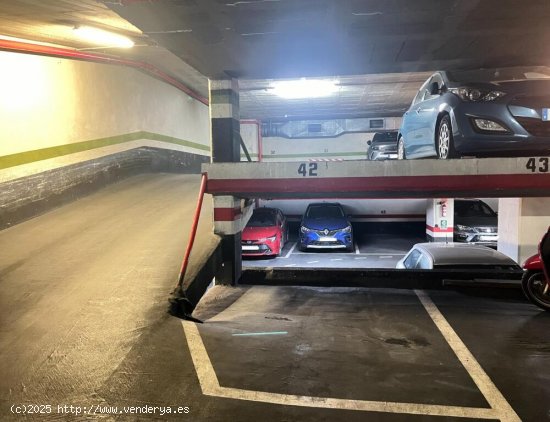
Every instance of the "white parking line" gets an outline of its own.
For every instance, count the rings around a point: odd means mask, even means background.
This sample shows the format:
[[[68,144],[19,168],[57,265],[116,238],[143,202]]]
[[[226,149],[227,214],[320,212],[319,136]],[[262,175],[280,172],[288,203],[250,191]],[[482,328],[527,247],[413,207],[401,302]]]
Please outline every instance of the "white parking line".
[[[284,259],[289,258],[289,257],[292,253],[297,245],[297,244],[298,243],[294,242],[291,248],[284,257],[280,257]]]
[[[386,259],[393,258],[393,255],[387,255],[385,256],[381,256],[378,258],[382,259]]]
[[[365,260],[369,258],[365,257],[356,257],[353,259],[358,260]]]
[[[298,264],[292,263],[294,264],[289,264],[283,266],[285,267],[293,267],[297,265]]]
[[[316,260],[314,261],[308,261],[307,264],[310,264],[317,263],[320,261]]]
[[[522,421],[495,385],[457,334],[450,325],[430,298],[426,292],[419,290],[414,290],[425,309],[449,345],[485,398],[495,412],[498,419],[503,422]]]
[[[504,422],[514,420],[503,415],[503,410],[499,409],[498,412],[490,408],[479,408],[408,403],[343,399],[283,394],[240,389],[220,386],[218,379],[208,355],[196,324],[188,321],[182,321],[183,328],[202,392],[204,395],[218,397],[291,406],[338,409],[348,410],[403,414],[472,418],[473,419],[496,419],[501,417]]]

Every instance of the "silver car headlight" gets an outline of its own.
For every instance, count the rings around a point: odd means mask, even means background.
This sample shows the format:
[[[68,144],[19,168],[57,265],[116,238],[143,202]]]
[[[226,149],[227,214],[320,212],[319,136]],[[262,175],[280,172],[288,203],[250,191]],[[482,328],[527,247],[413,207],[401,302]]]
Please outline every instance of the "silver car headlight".
[[[301,229],[300,229],[302,233],[307,233],[311,231],[312,230],[304,226],[301,226]]]
[[[341,231],[344,233],[351,233],[352,229],[352,227],[350,226],[348,226]]]
[[[488,102],[493,101],[506,95],[504,92],[495,90],[496,91],[487,91],[476,88],[468,87],[461,87],[457,88],[449,88],[449,92],[450,92],[456,95],[462,100],[468,102]]]
[[[474,233],[476,231],[473,228],[468,226],[457,224],[456,227],[458,231]]]

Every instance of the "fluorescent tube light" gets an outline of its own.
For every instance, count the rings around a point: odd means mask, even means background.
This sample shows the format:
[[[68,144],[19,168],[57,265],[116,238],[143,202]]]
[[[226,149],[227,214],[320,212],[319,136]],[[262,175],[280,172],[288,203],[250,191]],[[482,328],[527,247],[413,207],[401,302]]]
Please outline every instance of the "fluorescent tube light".
[[[337,81],[333,80],[307,79],[302,79],[298,80],[280,81],[272,83],[273,94],[288,99],[316,98],[329,96],[338,90]]]

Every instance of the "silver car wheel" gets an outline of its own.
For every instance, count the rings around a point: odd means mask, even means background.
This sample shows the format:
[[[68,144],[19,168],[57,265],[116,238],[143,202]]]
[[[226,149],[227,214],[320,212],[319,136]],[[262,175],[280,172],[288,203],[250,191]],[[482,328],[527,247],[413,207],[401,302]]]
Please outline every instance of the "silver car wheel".
[[[444,159],[448,158],[450,145],[450,130],[447,122],[442,122],[439,132],[438,143],[438,152],[439,158]]]
[[[397,157],[400,161],[401,160],[405,159],[405,153],[404,146],[404,142],[402,137],[401,136],[398,142],[398,146]]]

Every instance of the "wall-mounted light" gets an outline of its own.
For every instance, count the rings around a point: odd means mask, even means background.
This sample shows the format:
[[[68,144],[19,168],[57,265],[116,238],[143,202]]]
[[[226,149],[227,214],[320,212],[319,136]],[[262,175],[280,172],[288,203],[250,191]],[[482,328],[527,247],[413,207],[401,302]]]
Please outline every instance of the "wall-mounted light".
[[[272,91],[274,94],[287,99],[317,98],[329,96],[338,90],[338,81],[334,80],[310,79],[299,79],[301,80],[280,81],[272,83]]]
[[[105,47],[130,48],[134,46],[134,42],[129,38],[125,36],[104,30],[97,28],[86,26],[79,26],[74,26],[73,31],[75,35],[83,40]]]

